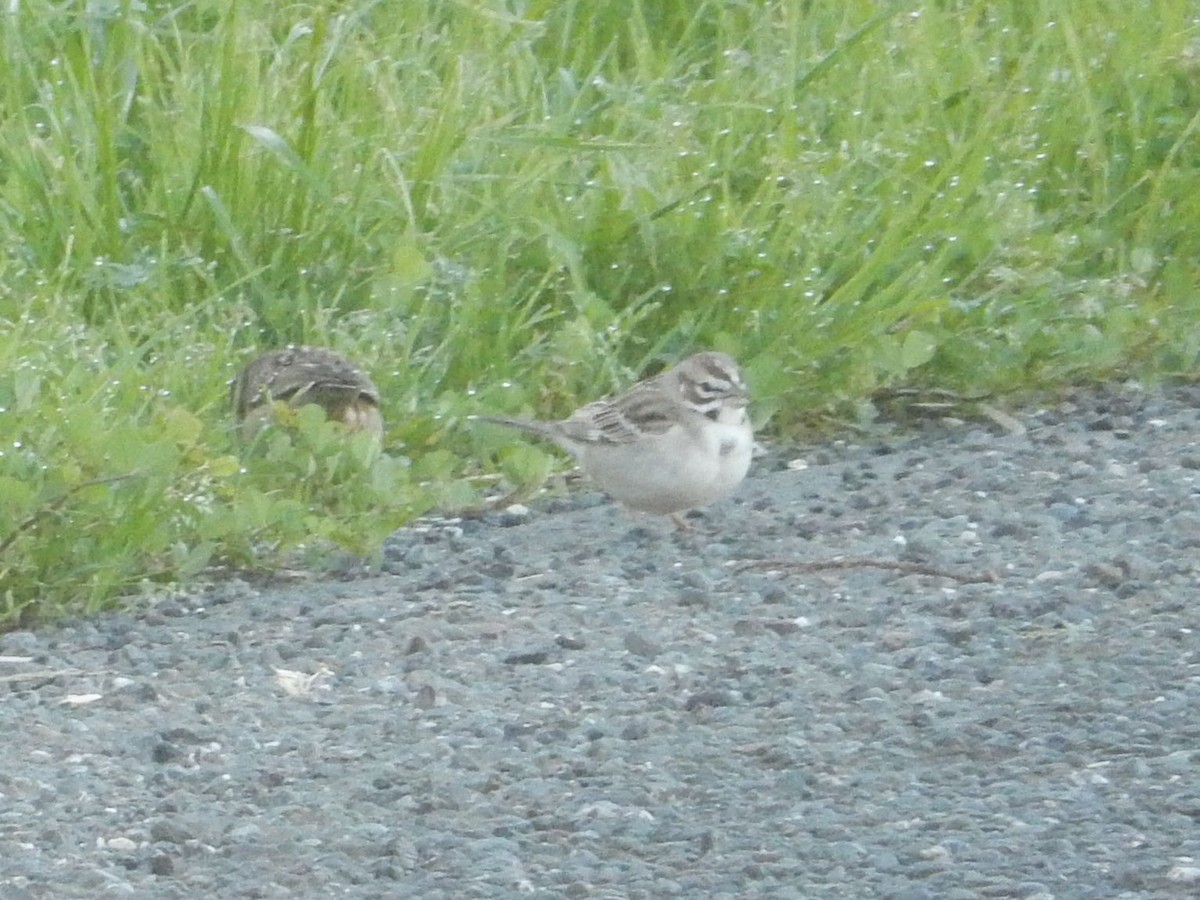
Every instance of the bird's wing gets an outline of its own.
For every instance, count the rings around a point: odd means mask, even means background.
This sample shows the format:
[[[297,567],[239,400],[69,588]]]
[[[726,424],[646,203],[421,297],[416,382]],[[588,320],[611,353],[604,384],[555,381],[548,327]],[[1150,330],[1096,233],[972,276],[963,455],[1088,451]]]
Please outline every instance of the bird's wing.
[[[568,419],[561,423],[561,430],[570,439],[583,443],[605,443],[620,444],[633,443],[645,436],[662,434],[680,422],[678,405],[659,391],[638,385],[629,392],[615,399],[597,401],[581,408]]]

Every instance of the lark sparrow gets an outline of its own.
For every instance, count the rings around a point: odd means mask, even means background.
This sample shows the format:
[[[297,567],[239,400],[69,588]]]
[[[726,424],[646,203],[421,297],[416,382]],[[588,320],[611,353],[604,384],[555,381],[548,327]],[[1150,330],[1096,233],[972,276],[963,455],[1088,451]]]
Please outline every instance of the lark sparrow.
[[[242,424],[243,439],[251,440],[272,421],[274,401],[281,400],[294,407],[312,403],[323,408],[329,418],[341,422],[351,431],[365,431],[377,437],[382,437],[383,423],[379,408],[379,391],[367,375],[341,355],[325,348],[298,346],[268,352],[251,361],[231,386],[231,399],[235,415]]]
[[[749,468],[754,440],[747,412],[748,394],[735,359],[721,352],[701,352],[686,359],[674,367],[635,385],[623,395],[590,403],[562,421],[538,421],[488,416],[479,419],[520,429],[548,439],[571,453],[585,472],[618,502],[637,510],[670,516],[679,524],[683,523],[674,514],[711,503],[730,494],[743,480]]]

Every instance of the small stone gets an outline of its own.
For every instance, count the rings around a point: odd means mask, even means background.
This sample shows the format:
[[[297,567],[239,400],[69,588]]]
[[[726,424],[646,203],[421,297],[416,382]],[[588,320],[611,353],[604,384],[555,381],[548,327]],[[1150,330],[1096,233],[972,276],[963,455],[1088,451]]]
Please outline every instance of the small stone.
[[[662,652],[662,647],[656,643],[635,632],[631,632],[625,635],[623,643],[626,650],[636,656],[647,659],[653,659]]]
[[[419,688],[413,701],[414,706],[420,709],[429,709],[436,705],[437,699],[437,695],[435,690],[431,685],[425,684]]]
[[[716,690],[698,692],[689,697],[685,704],[685,709],[690,712],[703,707],[721,707],[734,705],[734,698],[731,692]]]
[[[765,622],[764,625],[766,629],[773,632],[781,637],[795,634],[802,630],[801,623],[792,618],[788,620],[774,620]]]
[[[173,844],[182,844],[194,837],[193,833],[185,827],[172,820],[165,819],[152,822],[150,829],[150,837],[152,841]]]
[[[158,854],[151,859],[150,866],[151,873],[157,876],[169,876],[174,874],[174,863],[171,856],[164,854]]]
[[[736,636],[749,636],[761,632],[764,624],[755,619],[747,618],[740,618],[733,623],[733,634]]]
[[[1193,884],[1200,883],[1200,866],[1190,865],[1175,865],[1166,874],[1166,880],[1177,883]]]
[[[649,727],[645,722],[639,721],[629,722],[621,731],[620,734],[621,739],[630,741],[644,739],[649,733]]]
[[[508,665],[541,665],[546,663],[550,656],[544,651],[529,651],[511,654],[503,659],[504,663]]]
[[[1115,565],[1101,562],[1096,562],[1087,566],[1085,570],[1086,575],[1101,586],[1110,589],[1115,589],[1121,586],[1128,578],[1129,574],[1127,568],[1119,563]]]
[[[376,693],[387,695],[394,695],[407,693],[408,687],[405,681],[401,677],[394,675],[389,675],[378,679],[372,684],[372,690]]]
[[[254,842],[260,839],[262,830],[259,826],[253,823],[247,823],[230,829],[227,833],[227,837],[234,843],[245,843]]]

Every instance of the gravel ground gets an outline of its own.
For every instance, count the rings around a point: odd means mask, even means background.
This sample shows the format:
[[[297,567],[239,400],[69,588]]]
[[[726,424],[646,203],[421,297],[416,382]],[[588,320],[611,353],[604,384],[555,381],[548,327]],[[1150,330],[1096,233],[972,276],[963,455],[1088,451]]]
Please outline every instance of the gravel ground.
[[[1024,436],[979,423],[885,432],[862,446],[844,443],[766,456],[740,491],[685,533],[620,510],[592,492],[540,505],[535,512],[405,529],[390,540],[384,571],[348,580],[265,588],[231,582],[139,611],[0,636],[0,898],[407,897],[1191,898],[1200,894],[1200,666],[1196,596],[1200,570],[1200,389],[1123,386],[1020,415]]]

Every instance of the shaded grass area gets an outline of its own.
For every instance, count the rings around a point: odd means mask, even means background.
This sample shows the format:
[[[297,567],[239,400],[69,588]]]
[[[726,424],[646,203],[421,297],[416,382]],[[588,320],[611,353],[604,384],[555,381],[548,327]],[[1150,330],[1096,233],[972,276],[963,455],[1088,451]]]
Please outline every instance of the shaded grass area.
[[[271,567],[300,547],[338,545],[369,556],[393,528],[422,511],[470,506],[497,470],[514,483],[536,483],[555,457],[465,422],[479,410],[555,415],[698,347],[726,349],[747,364],[760,425],[787,436],[811,421],[869,418],[878,391],[901,386],[1008,395],[1088,379],[1191,376],[1198,348],[1200,25],[1187,0],[979,2],[530,2],[102,3],[77,5],[28,0],[0,14],[0,469],[0,623],[96,609],[149,582],[185,580],[214,567]],[[310,415],[248,452],[231,437],[225,385],[255,351],[295,341],[330,345],[364,364],[382,389],[388,432],[382,454]]]

